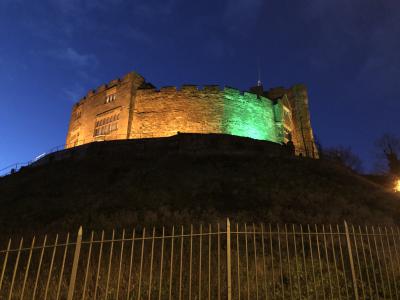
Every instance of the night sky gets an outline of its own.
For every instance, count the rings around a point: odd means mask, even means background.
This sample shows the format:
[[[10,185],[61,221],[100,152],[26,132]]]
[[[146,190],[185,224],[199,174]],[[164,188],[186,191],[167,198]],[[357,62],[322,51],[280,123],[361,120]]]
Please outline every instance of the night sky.
[[[265,88],[303,83],[308,86],[313,130],[324,146],[350,146],[363,160],[367,170],[372,170],[375,157],[373,142],[384,132],[398,133],[400,66],[400,2],[396,0],[263,0],[190,1],[186,0],[143,1],[125,0],[40,0],[0,0],[0,78],[1,98],[0,121],[0,169],[12,163],[28,161],[53,147],[64,144],[72,105],[92,89],[134,70],[158,87],[187,84],[213,84],[226,85],[245,90],[257,83],[257,65],[259,60],[262,81]]]

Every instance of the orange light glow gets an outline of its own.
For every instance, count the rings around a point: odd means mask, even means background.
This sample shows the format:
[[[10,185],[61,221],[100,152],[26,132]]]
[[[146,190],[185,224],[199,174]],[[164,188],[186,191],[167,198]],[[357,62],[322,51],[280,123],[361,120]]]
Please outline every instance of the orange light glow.
[[[395,182],[394,191],[400,193],[400,179],[397,179]]]

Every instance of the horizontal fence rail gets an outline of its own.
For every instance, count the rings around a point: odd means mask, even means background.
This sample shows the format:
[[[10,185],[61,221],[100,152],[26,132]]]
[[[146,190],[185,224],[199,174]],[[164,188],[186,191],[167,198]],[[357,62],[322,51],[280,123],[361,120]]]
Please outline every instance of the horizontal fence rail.
[[[126,139],[127,135],[125,134],[115,134],[107,136],[104,135],[95,137],[90,139],[81,139],[71,143],[62,144],[54,147],[45,152],[33,159],[29,161],[20,163],[15,163],[1,169],[0,170],[0,178],[17,172],[21,170],[21,168],[28,167],[34,164],[41,159],[46,156],[69,148],[82,145],[89,142],[118,140]]]
[[[0,299],[398,299],[400,294],[400,233],[398,227],[387,226],[315,225],[230,224],[228,219],[225,224],[164,228],[135,228],[118,232],[92,232],[82,235],[82,229],[74,236],[70,235],[34,238],[28,241],[10,239],[0,252]]]

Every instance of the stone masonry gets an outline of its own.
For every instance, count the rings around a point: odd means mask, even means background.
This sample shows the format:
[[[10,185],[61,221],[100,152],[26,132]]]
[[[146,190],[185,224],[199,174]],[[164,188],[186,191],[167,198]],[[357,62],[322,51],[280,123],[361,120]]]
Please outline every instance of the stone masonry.
[[[135,139],[174,136],[178,133],[221,133],[248,137],[260,140],[266,140],[280,144],[292,142],[295,148],[296,154],[311,157],[318,158],[318,154],[314,141],[309,112],[307,91],[305,85],[296,85],[289,89],[281,88],[275,88],[265,92],[261,86],[251,88],[249,92],[242,92],[231,87],[207,86],[200,87],[193,85],[185,85],[178,89],[174,87],[165,87],[158,90],[134,71],[119,79],[113,80],[107,84],[89,92],[86,96],[73,106],[66,142],[68,148],[96,141],[123,139]]]

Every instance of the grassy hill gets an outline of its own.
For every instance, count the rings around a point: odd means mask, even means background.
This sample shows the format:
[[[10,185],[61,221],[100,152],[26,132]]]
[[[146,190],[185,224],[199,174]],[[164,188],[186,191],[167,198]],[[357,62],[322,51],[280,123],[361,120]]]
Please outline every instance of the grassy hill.
[[[75,230],[81,224],[87,229],[105,229],[127,227],[137,224],[162,225],[210,222],[229,216],[235,221],[247,222],[330,223],[341,222],[345,219],[354,223],[396,223],[400,218],[400,198],[380,186],[342,167],[326,161],[290,156],[283,147],[270,143],[235,137],[210,135],[180,135],[171,138],[148,140],[115,141],[89,144],[46,157],[36,165],[0,179],[0,234],[22,233]]]

